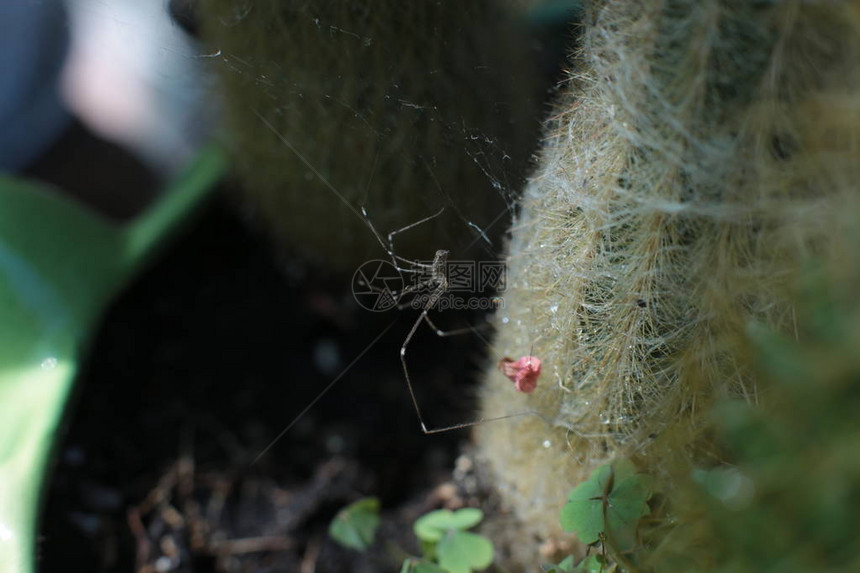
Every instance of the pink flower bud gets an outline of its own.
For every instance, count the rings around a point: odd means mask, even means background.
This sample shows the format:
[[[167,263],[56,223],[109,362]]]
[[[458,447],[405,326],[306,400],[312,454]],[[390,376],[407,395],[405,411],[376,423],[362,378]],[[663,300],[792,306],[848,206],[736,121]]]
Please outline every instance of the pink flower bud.
[[[502,358],[498,364],[499,370],[507,377],[514,382],[515,387],[517,391],[525,393],[530,393],[534,391],[537,385],[537,380],[541,372],[541,360],[533,356],[525,356],[516,361],[506,357]]]

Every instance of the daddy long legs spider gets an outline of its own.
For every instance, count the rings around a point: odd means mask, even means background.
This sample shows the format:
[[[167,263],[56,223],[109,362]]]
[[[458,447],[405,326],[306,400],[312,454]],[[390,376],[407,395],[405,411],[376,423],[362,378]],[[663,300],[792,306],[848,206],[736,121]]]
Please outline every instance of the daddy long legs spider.
[[[392,232],[387,235],[387,243],[369,219],[366,209],[362,207],[362,213],[368,226],[382,247],[391,259],[395,269],[399,272],[419,273],[425,278],[415,284],[409,285],[394,295],[397,303],[405,296],[425,289],[431,291],[421,306],[421,311],[405,338],[400,349],[400,359],[409,394],[423,433],[432,434],[470,427],[489,422],[507,419],[533,413],[531,410],[491,417],[483,417],[464,422],[431,428],[427,425],[416,395],[406,358],[409,345],[422,323],[426,323],[437,336],[445,337],[472,332],[480,336],[477,326],[451,330],[444,330],[438,327],[429,316],[429,312],[435,309],[441,298],[449,290],[448,267],[448,259],[449,251],[442,249],[437,250],[431,263],[416,261],[399,256],[394,251],[394,236],[435,218],[442,214],[444,208],[435,214]]]

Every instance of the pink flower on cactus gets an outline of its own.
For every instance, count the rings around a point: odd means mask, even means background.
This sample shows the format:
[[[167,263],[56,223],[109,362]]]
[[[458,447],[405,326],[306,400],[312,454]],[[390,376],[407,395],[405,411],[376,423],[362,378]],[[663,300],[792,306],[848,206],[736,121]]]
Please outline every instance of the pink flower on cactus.
[[[517,391],[525,393],[530,393],[534,391],[537,385],[537,380],[541,372],[541,360],[533,356],[525,356],[516,361],[506,357],[502,358],[498,364],[499,370],[507,377],[514,382],[515,387]]]

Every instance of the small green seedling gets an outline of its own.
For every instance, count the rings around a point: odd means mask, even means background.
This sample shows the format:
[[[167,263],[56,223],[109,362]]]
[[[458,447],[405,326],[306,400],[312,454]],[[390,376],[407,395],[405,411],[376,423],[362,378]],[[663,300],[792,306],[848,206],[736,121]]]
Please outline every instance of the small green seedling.
[[[557,564],[552,564],[542,565],[541,570],[542,568],[543,573],[573,573],[576,567],[574,564],[573,556],[569,556]]]
[[[449,573],[470,573],[474,570],[480,570],[489,566],[493,559],[493,548],[491,542],[483,536],[466,531],[479,523],[483,518],[483,514],[479,509],[465,508],[454,512],[447,510],[437,510],[424,515],[415,522],[413,529],[422,544],[424,560],[407,559],[400,573],[435,573],[442,571]]]
[[[376,532],[380,522],[379,509],[379,501],[375,498],[364,498],[353,503],[339,511],[330,525],[329,534],[335,541],[344,546],[360,551],[366,550],[374,541]]]
[[[649,514],[648,500],[651,494],[650,481],[647,476],[637,473],[634,464],[625,458],[597,468],[587,480],[575,488],[571,493],[568,501],[561,511],[560,517],[562,528],[566,531],[575,532],[581,542],[589,545],[604,540],[614,550],[620,552],[629,551],[635,545],[638,522],[641,517]]]
[[[413,558],[409,558],[404,561],[400,573],[448,573],[448,571],[432,563],[422,560]]]
[[[611,568],[606,566],[606,562],[604,557],[600,555],[592,555],[585,558],[578,564],[574,564],[573,556],[569,556],[556,565],[545,565],[542,567],[543,573],[611,573],[614,569],[614,564]]]
[[[421,517],[415,522],[413,529],[422,544],[423,558],[410,557],[404,561],[400,573],[468,573],[488,567],[493,561],[493,548],[491,542],[483,536],[466,531],[479,523],[483,518],[483,513],[478,509],[467,508],[456,511],[440,510],[431,512]],[[337,514],[329,528],[329,534],[340,545],[364,552],[373,542],[380,522],[379,511],[379,501],[375,498],[365,498],[346,507]]]

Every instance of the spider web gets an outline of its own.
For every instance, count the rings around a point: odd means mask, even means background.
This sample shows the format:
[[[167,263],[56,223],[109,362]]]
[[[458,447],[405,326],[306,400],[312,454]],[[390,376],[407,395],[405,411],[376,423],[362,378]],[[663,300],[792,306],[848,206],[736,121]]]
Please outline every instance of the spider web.
[[[428,236],[453,252],[451,257],[476,256],[476,248],[493,257],[501,248],[500,237],[512,222],[516,195],[523,186],[536,142],[540,89],[528,63],[528,44],[494,2],[478,2],[463,6],[453,2],[411,5],[388,1],[358,8],[346,2],[314,3],[254,3],[213,0],[204,16],[205,53],[218,55],[204,62],[217,73],[227,101],[228,130],[249,196],[249,213],[263,221],[278,240],[312,259],[324,259],[327,266],[350,268],[380,250],[357,211],[364,206],[383,235],[445,208],[445,214],[425,227],[398,237],[398,253],[407,258],[426,260]]]

